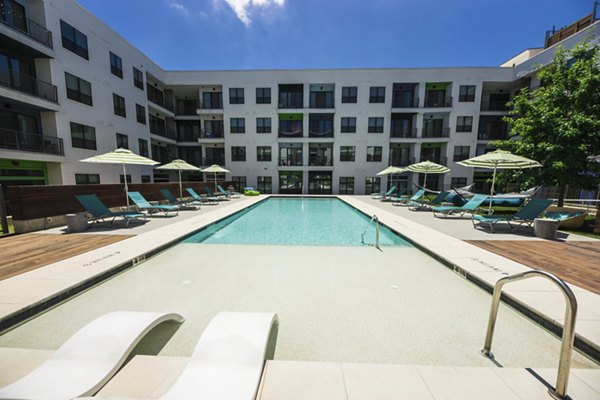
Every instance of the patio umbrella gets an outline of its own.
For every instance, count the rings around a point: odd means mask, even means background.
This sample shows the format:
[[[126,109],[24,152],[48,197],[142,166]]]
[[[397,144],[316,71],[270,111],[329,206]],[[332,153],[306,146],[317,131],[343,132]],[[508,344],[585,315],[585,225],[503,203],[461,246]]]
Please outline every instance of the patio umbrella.
[[[424,182],[424,188],[426,188],[426,184],[427,174],[444,174],[450,172],[449,168],[439,164],[429,161],[423,161],[423,162],[412,164],[406,167],[407,171],[418,173],[425,173]]]
[[[393,175],[398,174],[402,174],[400,173],[406,172],[406,169],[398,167],[392,166],[388,166],[388,167],[381,171],[376,174],[377,176],[388,175],[392,175],[392,186],[393,184]]]
[[[479,156],[458,162],[459,165],[470,167],[493,169],[493,176],[490,194],[491,198],[489,202],[489,207],[488,212],[491,213],[492,203],[495,183],[496,173],[497,169],[524,169],[540,167],[542,166],[539,162],[513,154],[508,151],[500,150],[496,150]]]
[[[118,148],[108,153],[107,153],[80,160],[82,162],[116,164],[121,164],[123,170],[125,194],[127,207],[129,207],[128,186],[125,164],[140,165],[149,165],[153,166],[161,163],[148,158],[138,155],[127,149]]]
[[[216,177],[217,173],[230,173],[230,171],[216,164],[214,164],[200,171],[207,173],[214,173],[214,189],[216,192],[217,188]]]
[[[166,170],[178,170],[179,180],[179,186],[180,198],[183,198],[182,191],[182,180],[181,176],[182,170],[189,171],[201,171],[201,169],[195,166],[190,164],[183,160],[179,159],[176,159],[171,162],[167,164],[157,167],[157,169]]]

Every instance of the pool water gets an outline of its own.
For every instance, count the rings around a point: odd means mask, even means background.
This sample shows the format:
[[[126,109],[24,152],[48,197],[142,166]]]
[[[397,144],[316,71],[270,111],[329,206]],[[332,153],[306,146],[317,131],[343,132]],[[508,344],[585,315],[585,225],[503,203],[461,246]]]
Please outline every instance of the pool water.
[[[263,202],[211,226],[187,239],[185,243],[226,244],[300,245],[307,246],[362,246],[375,244],[376,232],[376,223],[368,217],[337,198],[270,198]],[[411,246],[403,238],[384,226],[380,224],[379,235],[380,246]]]

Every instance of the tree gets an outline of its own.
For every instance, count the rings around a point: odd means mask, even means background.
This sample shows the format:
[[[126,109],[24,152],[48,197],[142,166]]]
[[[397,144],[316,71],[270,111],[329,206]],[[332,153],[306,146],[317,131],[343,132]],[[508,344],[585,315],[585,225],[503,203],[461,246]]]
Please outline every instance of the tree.
[[[522,171],[520,180],[542,185],[557,186],[559,190],[558,205],[562,207],[567,186],[589,189],[596,189],[600,183],[600,163],[592,161],[592,156],[600,155],[600,47],[591,47],[585,43],[580,43],[571,52],[559,47],[551,64],[537,68],[537,76],[541,83],[538,89],[531,91],[526,88],[520,91],[508,105],[512,108],[509,117],[505,117],[505,121],[511,126],[510,140],[494,142],[495,146],[535,160],[542,164],[543,168]]]

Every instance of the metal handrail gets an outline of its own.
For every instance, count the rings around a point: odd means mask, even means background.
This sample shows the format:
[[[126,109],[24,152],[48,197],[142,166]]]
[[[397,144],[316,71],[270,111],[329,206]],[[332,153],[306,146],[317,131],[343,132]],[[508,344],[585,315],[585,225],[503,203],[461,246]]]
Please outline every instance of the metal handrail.
[[[371,223],[374,221],[376,222],[376,240],[375,247],[380,250],[381,250],[379,244],[380,229],[380,225],[378,217],[374,214],[367,225],[367,226],[361,236],[361,241],[364,245],[365,244],[364,239],[364,237]]]
[[[495,285],[484,347],[481,352],[484,356],[493,360],[494,356],[491,352],[491,348],[496,319],[498,311],[502,288],[507,283],[526,279],[537,276],[540,276],[548,279],[557,285],[561,290],[565,298],[567,305],[565,313],[564,323],[556,385],[555,390],[549,389],[548,391],[551,396],[556,399],[563,399],[567,398],[566,393],[573,348],[575,331],[575,323],[577,311],[577,301],[570,287],[562,280],[554,275],[544,271],[532,270],[502,278],[497,281]]]

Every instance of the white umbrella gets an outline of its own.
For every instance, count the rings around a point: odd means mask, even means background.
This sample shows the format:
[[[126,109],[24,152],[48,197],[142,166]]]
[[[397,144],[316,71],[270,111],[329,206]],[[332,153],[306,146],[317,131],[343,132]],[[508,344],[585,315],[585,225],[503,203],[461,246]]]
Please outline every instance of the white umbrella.
[[[214,188],[215,192],[217,190],[216,183],[217,179],[216,177],[217,173],[230,173],[230,171],[216,164],[214,164],[200,171],[207,173],[214,173]]]
[[[190,164],[183,160],[179,159],[176,159],[169,163],[156,168],[158,169],[165,170],[178,170],[179,180],[179,186],[180,198],[183,198],[182,191],[182,181],[181,174],[182,170],[191,171],[201,171],[201,169],[195,166]]]
[[[392,175],[392,182],[391,182],[393,185],[393,175],[398,174],[402,174],[400,173],[406,172],[406,169],[398,167],[392,166],[388,166],[388,167],[381,171],[376,174],[377,176],[388,175]]]
[[[470,167],[493,169],[493,174],[488,212],[491,213],[495,182],[496,172],[499,169],[524,169],[541,167],[542,166],[539,162],[520,156],[513,154],[508,151],[500,150],[494,150],[496,151],[486,153],[482,155],[458,162],[459,165]]]
[[[123,171],[125,194],[127,207],[129,207],[128,186],[125,164],[140,165],[149,165],[153,166],[161,163],[148,158],[138,155],[127,149],[119,148],[108,153],[107,153],[80,160],[82,162],[116,164],[121,164]]]
[[[450,172],[449,168],[439,164],[429,161],[423,161],[423,162],[412,164],[406,167],[406,170],[413,172],[419,173],[423,173],[425,174],[423,187],[426,188],[426,184],[427,174],[444,174]]]

